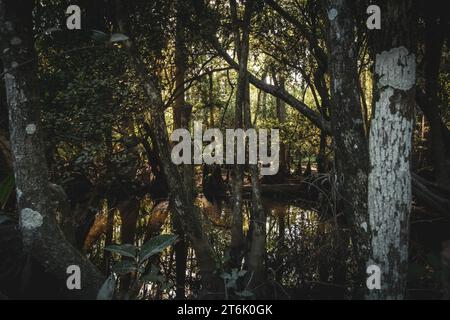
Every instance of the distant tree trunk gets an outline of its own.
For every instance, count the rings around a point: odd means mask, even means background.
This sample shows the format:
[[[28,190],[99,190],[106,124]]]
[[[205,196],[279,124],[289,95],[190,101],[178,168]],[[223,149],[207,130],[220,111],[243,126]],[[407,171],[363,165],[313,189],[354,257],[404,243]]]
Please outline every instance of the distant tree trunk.
[[[319,151],[317,157],[317,171],[320,173],[326,173],[328,168],[327,169],[326,159],[327,137],[326,133],[321,130],[320,133]]]
[[[411,184],[410,161],[412,146],[412,135],[414,126],[416,55],[411,39],[413,15],[411,0],[398,1],[388,1],[383,12],[382,29],[380,37],[377,41],[375,67],[375,85],[378,89],[370,131],[369,149],[370,155],[370,170],[368,184],[368,208],[372,237],[372,254],[369,263],[379,266],[381,270],[381,290],[371,290],[368,298],[381,299],[401,299],[405,298],[408,260],[409,219],[412,199]]]
[[[280,284],[282,284],[284,264],[284,259],[286,255],[285,240],[286,217],[289,213],[288,206],[282,206],[275,211],[278,221],[278,225],[277,248],[277,253],[276,251],[277,260],[279,264],[275,272],[275,280]]]
[[[250,175],[251,175],[252,193],[251,228],[250,229],[250,247],[247,256],[247,264],[248,268],[252,273],[251,283],[249,284],[250,288],[255,288],[263,283],[266,278],[266,273],[264,264],[266,255],[266,213],[262,203],[262,198],[259,177],[259,170],[257,165],[249,165]],[[241,105],[243,110],[244,118],[244,124],[246,129],[252,128],[250,109],[249,84],[247,68],[248,63],[249,51],[250,21],[256,1],[250,0],[245,3],[245,7],[242,25],[241,52],[239,62],[240,62],[238,80],[238,87],[236,105]]]
[[[69,297],[86,298],[95,298],[103,279],[98,270],[67,241],[57,224],[55,214],[56,206],[52,203],[48,180],[49,175],[46,163],[40,116],[39,95],[37,86],[36,55],[34,48],[32,17],[33,1],[17,0],[19,1],[0,1],[0,47],[1,57],[6,72],[5,79],[10,122],[9,122],[18,207],[20,215],[20,225],[25,251],[30,254],[41,264],[45,271],[55,276],[58,280],[63,294]],[[69,265],[78,265],[81,270],[81,290],[67,290],[66,285],[67,274],[66,270]]]
[[[289,175],[288,154],[288,148],[286,144],[282,138],[279,143],[280,147],[280,159],[279,170],[277,174],[278,175],[285,178]],[[280,125],[284,125],[287,118],[285,102],[277,97],[276,99],[276,107],[277,117]],[[273,72],[273,77],[275,85],[285,90],[285,78],[281,75],[277,76],[275,69]]]
[[[231,180],[231,191],[232,195],[231,200],[231,212],[232,216],[231,227],[230,258],[230,269],[234,268],[238,268],[241,266],[243,254],[245,249],[243,229],[243,219],[242,208],[243,196],[242,192],[243,184],[243,177],[242,168],[238,165],[232,169]]]
[[[442,50],[445,38],[445,29],[448,26],[444,22],[444,18],[440,18],[433,13],[437,10],[433,7],[426,17],[425,21],[426,25],[425,40],[425,54],[424,58],[425,64],[425,98],[421,107],[430,125],[432,157],[432,160],[434,164],[436,181],[443,185],[449,185],[449,179],[450,179],[447,161],[447,151],[445,145],[445,137],[440,125],[441,121],[438,92],[439,90],[439,72],[441,61]]]
[[[367,208],[368,151],[358,90],[357,55],[354,32],[355,26],[351,9],[354,2],[347,0],[330,0],[328,4],[327,11],[329,22],[329,60],[331,75],[331,88],[332,102],[330,106],[330,111],[338,178],[338,187],[343,200],[345,216],[352,230],[352,240],[353,250],[357,260],[360,271],[360,276],[365,277],[365,265],[368,258],[370,245],[369,228]]]
[[[121,218],[120,230],[121,244],[135,244],[135,240],[136,226],[138,218],[139,212],[139,201],[134,198],[122,201],[118,201],[117,208]],[[130,298],[129,294],[130,292],[131,274],[121,275],[120,279],[119,298],[127,300]],[[129,260],[129,257],[122,257],[123,260]]]
[[[105,234],[105,248],[112,244],[113,243],[114,223],[115,210],[112,205],[111,206],[112,202],[110,199],[107,199],[107,218]],[[105,250],[103,257],[103,262],[104,274],[108,274],[110,270],[111,262],[111,252]]]
[[[106,219],[105,242],[105,248],[111,245],[113,240],[114,230],[114,219],[115,213],[116,197],[111,195],[108,191],[105,199],[103,205],[105,209],[106,206]],[[105,130],[104,136],[105,134],[106,155],[107,153],[106,162],[106,175],[108,179],[112,173],[112,157],[113,153],[112,132],[112,127],[108,126]],[[103,254],[103,273],[108,275],[110,270],[112,253],[109,251],[105,250]]]
[[[265,105],[261,106],[266,103],[266,98],[265,100],[266,94],[263,90],[259,89],[258,88],[257,102],[255,116],[254,114],[253,126],[256,126],[257,122],[261,112],[266,112],[264,111]],[[267,74],[267,73],[264,69],[263,71],[262,78],[261,76],[262,81],[265,81]]]
[[[241,267],[243,255],[244,255],[245,247],[243,229],[243,216],[242,212],[243,200],[243,169],[242,165],[235,165],[231,173],[231,189],[232,193],[231,202],[232,219],[231,230],[230,255],[229,269]],[[248,86],[243,78],[239,72],[236,96],[235,111],[235,128],[243,128],[243,104],[245,99],[246,89]],[[242,63],[241,37],[239,28],[236,4],[236,0],[230,0],[230,6],[231,14],[234,26],[235,45],[237,52],[239,62]]]
[[[267,118],[267,92],[263,91],[262,96],[263,94],[262,101],[262,105],[261,118],[264,120],[268,119]],[[264,79],[263,81],[265,81]]]
[[[186,45],[186,28],[185,24],[187,17],[186,7],[183,0],[176,0],[176,18],[175,51],[176,79],[176,96],[174,108],[174,129],[182,128],[189,129],[189,120],[186,116],[185,85],[185,77],[187,60]],[[174,228],[180,239],[175,245],[175,259],[176,281],[176,299],[185,299],[186,267],[187,269],[187,240],[185,234],[177,217],[173,217],[173,222]],[[193,207],[193,191],[194,187],[193,174],[193,166],[188,164],[184,164],[181,169],[183,178],[183,182]]]

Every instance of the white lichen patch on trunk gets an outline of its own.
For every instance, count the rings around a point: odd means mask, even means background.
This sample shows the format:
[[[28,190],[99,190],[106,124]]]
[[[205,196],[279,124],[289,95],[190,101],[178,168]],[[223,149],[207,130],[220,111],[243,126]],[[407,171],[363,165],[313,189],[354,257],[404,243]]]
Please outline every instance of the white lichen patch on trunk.
[[[379,99],[376,103],[370,130],[369,150],[370,156],[370,169],[368,185],[368,207],[372,237],[372,259],[369,263],[378,265],[382,271],[382,293],[371,292],[380,298],[387,299],[402,299],[406,282],[406,268],[408,257],[408,223],[412,197],[411,190],[410,159],[412,144],[413,120],[412,112],[413,108],[407,92],[415,86],[415,54],[409,54],[407,48],[401,47],[377,55],[376,66],[376,72],[379,76]]]
[[[25,208],[21,210],[20,218],[21,228],[29,230],[33,230],[37,229],[41,227],[43,223],[43,217],[40,213],[29,208]]]
[[[329,10],[328,13],[328,17],[330,21],[332,21],[337,17],[338,13],[338,11],[334,8],[333,8]]]
[[[36,125],[34,124],[28,124],[25,129],[27,134],[29,135],[33,135],[36,131]]]
[[[415,55],[409,52],[407,48],[403,47],[397,47],[399,48],[394,48],[389,51],[385,51],[376,55],[375,73],[380,76],[378,84],[382,87],[387,86],[401,90],[409,90],[414,86],[416,77],[415,74],[416,67],[415,63]]]
[[[18,188],[16,188],[17,199],[20,200],[23,194],[21,190]]]

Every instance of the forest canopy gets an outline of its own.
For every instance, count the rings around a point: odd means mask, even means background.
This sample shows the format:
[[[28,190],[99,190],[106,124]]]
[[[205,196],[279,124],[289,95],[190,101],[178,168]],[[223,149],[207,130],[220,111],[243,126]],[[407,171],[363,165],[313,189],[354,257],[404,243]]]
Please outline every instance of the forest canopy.
[[[450,293],[450,23],[444,1],[380,0],[164,0],[64,1],[0,0],[0,299],[140,299],[449,299]]]

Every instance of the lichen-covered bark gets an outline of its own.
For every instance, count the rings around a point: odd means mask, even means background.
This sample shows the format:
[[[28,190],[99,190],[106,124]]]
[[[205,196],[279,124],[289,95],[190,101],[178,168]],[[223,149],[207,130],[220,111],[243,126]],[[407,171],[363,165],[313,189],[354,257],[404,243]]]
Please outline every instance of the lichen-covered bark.
[[[376,74],[381,78],[379,83],[382,87],[379,91],[379,98],[375,105],[374,116],[371,124],[369,148],[371,169],[369,176],[369,190],[368,194],[369,204],[370,223],[372,230],[372,263],[381,266],[382,274],[382,292],[372,291],[377,297],[379,293],[382,298],[402,298],[405,290],[408,253],[408,223],[411,206],[411,189],[410,158],[412,143],[414,97],[413,90],[415,79],[414,71],[415,67],[415,56],[402,47],[393,49],[376,56]],[[400,61],[405,64],[399,66]]]
[[[330,106],[331,122],[334,141],[334,147],[337,167],[339,190],[343,200],[345,216],[349,223],[352,230],[352,244],[361,271],[360,275],[365,275],[365,264],[367,260],[370,248],[370,238],[367,207],[368,150],[361,107],[358,91],[357,54],[354,31],[355,25],[350,8],[354,5],[352,1],[342,0],[330,0],[328,4],[327,11],[329,22],[328,44],[330,57],[329,61],[331,76],[331,89],[332,101]]]
[[[39,113],[40,112],[33,38],[32,13],[33,1],[0,1],[0,52],[5,71],[5,83],[9,116],[10,137],[16,186],[17,201],[20,215],[20,224],[25,252],[30,254],[43,266],[44,270],[52,274],[60,281],[62,297],[95,298],[102,281],[102,277],[95,267],[72,246],[66,239],[58,226],[56,218],[57,203],[52,200],[48,178],[48,169],[46,164]],[[66,287],[66,267],[75,264],[81,268],[81,290],[69,291]]]
[[[386,20],[382,27],[388,30],[379,41],[375,64],[375,79],[378,93],[371,123],[369,144],[370,162],[368,197],[368,207],[372,237],[372,252],[369,264],[374,264],[379,266],[381,270],[381,290],[371,290],[368,298],[383,299],[401,299],[405,297],[408,259],[408,247],[409,219],[412,198],[411,186],[410,160],[412,145],[412,138],[414,119],[414,98],[416,61],[409,38],[410,1],[389,2],[386,11]]]

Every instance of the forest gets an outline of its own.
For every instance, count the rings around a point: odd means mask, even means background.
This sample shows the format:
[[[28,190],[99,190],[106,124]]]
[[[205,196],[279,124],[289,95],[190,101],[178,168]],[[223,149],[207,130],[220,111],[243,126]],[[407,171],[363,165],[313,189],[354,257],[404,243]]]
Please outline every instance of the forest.
[[[0,0],[0,299],[165,300],[357,300],[450,299],[450,21],[445,0],[131,0]]]

